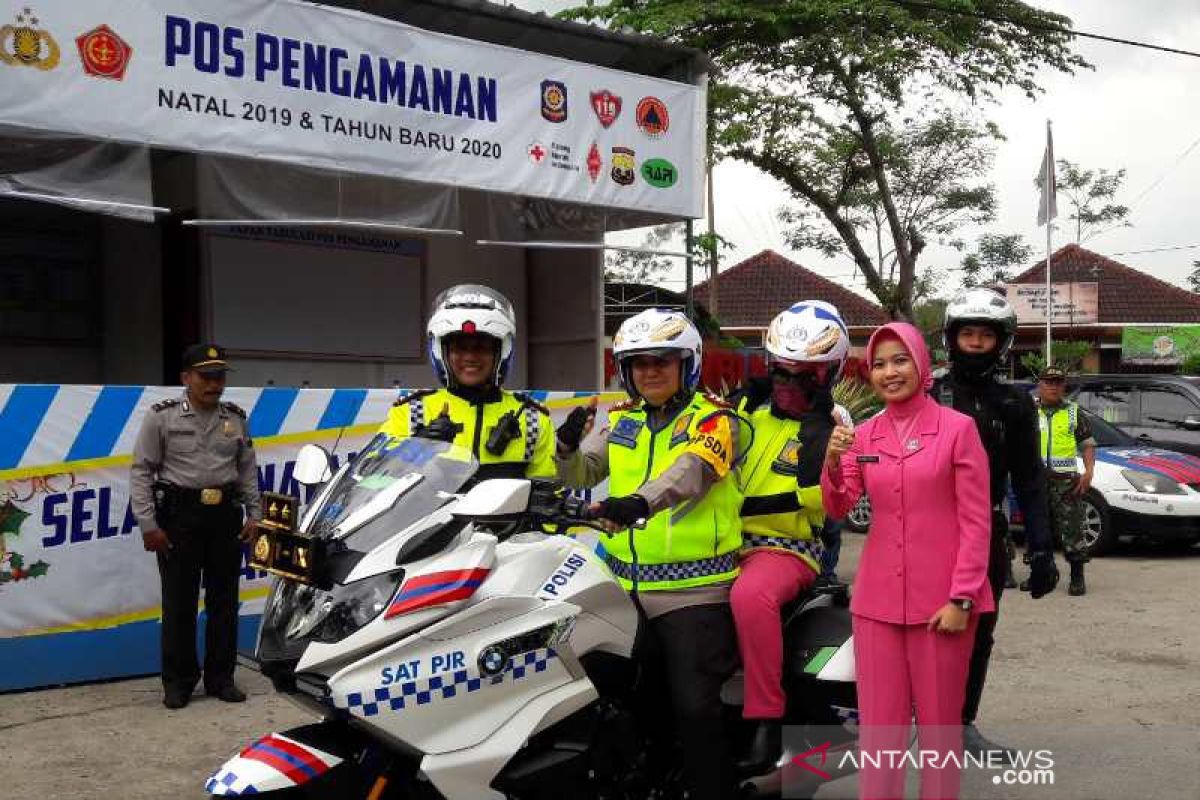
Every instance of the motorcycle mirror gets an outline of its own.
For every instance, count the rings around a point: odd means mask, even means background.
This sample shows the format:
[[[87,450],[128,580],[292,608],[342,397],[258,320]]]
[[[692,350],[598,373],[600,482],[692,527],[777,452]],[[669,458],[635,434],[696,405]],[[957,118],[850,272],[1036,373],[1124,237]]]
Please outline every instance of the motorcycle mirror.
[[[491,479],[480,482],[468,491],[451,512],[456,516],[466,516],[488,518],[505,517],[524,513],[528,510],[531,491],[531,482],[526,479]]]
[[[332,476],[332,462],[330,454],[322,447],[312,444],[307,444],[299,451],[293,472],[293,476],[298,483],[307,486],[317,485],[328,481]]]

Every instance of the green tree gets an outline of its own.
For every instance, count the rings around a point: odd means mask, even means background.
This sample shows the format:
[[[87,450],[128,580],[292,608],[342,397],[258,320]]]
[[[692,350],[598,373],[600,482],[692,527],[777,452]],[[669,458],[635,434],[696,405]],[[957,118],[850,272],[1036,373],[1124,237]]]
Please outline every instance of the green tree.
[[[945,111],[931,120],[916,122],[907,119],[899,130],[890,130],[891,122],[881,122],[878,137],[888,156],[892,193],[904,231],[909,231],[915,259],[933,237],[940,244],[961,247],[962,243],[951,237],[964,224],[980,225],[994,220],[996,205],[994,185],[985,180],[991,171],[994,155],[994,143],[1003,138],[993,124],[977,123],[966,116]],[[843,217],[861,239],[888,295],[879,299],[887,306],[899,287],[899,255],[888,232],[889,221],[886,207],[876,185],[865,178],[856,188],[845,195]],[[788,245],[797,250],[813,248],[830,258],[845,252],[845,241],[811,205],[799,204],[782,209],[778,216],[789,228],[786,232]],[[913,283],[911,302],[920,302],[920,274]],[[859,152],[859,168],[866,177],[870,168],[864,153]],[[827,169],[837,169],[837,163],[826,163]],[[841,150],[855,147],[849,140]]]
[[[1064,341],[1052,340],[1051,346],[1053,363],[1070,373],[1077,373],[1081,371],[1083,360],[1087,354],[1093,350],[1095,346],[1092,342],[1082,341]],[[1038,376],[1046,365],[1044,353],[1040,352],[1034,352],[1023,355],[1020,359],[1020,364],[1034,376]]]
[[[613,0],[603,5],[593,2],[563,13],[568,17],[602,21],[614,29],[631,28],[703,50],[719,67],[709,86],[709,114],[715,158],[731,157],[750,163],[785,184],[799,204],[822,218],[864,277],[868,288],[893,315],[911,318],[918,257],[937,230],[922,227],[906,209],[902,175],[921,162],[908,157],[902,142],[929,129],[912,120],[964,120],[944,112],[947,102],[966,104],[993,101],[1002,90],[1016,88],[1032,98],[1041,91],[1035,79],[1042,67],[1069,73],[1087,64],[1070,50],[1069,19],[1016,0],[976,0],[963,6],[983,17],[958,15],[917,3],[903,4],[886,0],[780,0],[771,3],[736,0]],[[893,283],[869,253],[861,221],[864,198],[874,198],[895,264]]]
[[[607,250],[605,254],[604,278],[606,282],[654,283],[655,279],[660,278],[672,268],[675,259],[652,252]],[[660,249],[674,236],[681,233],[681,227],[677,222],[651,227],[646,233],[640,246],[650,251]]]
[[[961,268],[963,274],[962,285],[966,288],[970,288],[1007,283],[1011,280],[1013,269],[1025,265],[1032,256],[1032,247],[1026,244],[1020,234],[989,234],[980,237],[974,250],[962,259]]]
[[[1187,279],[1190,290],[1196,293],[1200,293],[1200,260],[1194,260],[1192,266],[1192,270],[1189,274]]]
[[[1066,197],[1073,210],[1069,218],[1075,225],[1075,243],[1082,243],[1096,236],[1117,228],[1133,226],[1128,220],[1132,209],[1114,201],[1126,178],[1126,170],[1122,168],[1112,172],[1105,169],[1094,170],[1086,169],[1066,159],[1058,159],[1057,164],[1056,185],[1057,191]]]

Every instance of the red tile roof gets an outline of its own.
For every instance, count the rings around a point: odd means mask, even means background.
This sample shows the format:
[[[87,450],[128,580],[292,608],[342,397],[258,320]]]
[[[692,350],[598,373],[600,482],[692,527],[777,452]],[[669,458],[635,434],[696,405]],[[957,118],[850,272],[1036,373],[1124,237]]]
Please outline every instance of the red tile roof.
[[[718,300],[717,317],[725,328],[766,328],[773,318],[790,303],[808,299],[823,300],[837,306],[848,326],[878,326],[891,320],[882,308],[844,287],[811,271],[769,249],[761,252],[718,274]],[[694,300],[711,308],[708,280],[694,286]]]
[[[1051,255],[1051,279],[1054,283],[1097,282],[1099,298],[1099,323],[1153,323],[1200,322],[1200,296],[1072,243],[1061,248]],[[1045,259],[1014,278],[1013,283],[1045,284]]]

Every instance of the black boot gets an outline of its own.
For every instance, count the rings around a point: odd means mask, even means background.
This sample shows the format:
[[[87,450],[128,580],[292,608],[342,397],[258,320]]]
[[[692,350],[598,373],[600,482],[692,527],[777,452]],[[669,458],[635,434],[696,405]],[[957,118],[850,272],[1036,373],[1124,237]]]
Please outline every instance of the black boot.
[[[746,751],[736,765],[739,776],[751,776],[764,774],[774,769],[782,756],[782,725],[779,719],[758,720]]]
[[[963,748],[964,752],[973,754],[983,759],[988,752],[996,752],[1002,754],[1002,757],[1012,760],[1014,752],[1009,748],[991,741],[986,738],[981,734],[973,723],[968,723],[963,725]]]
[[[1068,591],[1068,595],[1073,596],[1081,596],[1086,594],[1086,586],[1084,576],[1084,561],[1071,561],[1070,566],[1071,576]]]

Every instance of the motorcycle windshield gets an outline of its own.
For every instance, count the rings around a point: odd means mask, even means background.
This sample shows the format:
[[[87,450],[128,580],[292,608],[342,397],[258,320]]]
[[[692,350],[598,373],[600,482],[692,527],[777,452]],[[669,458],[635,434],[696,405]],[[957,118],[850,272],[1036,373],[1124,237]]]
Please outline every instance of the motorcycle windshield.
[[[349,550],[363,555],[408,529],[422,530],[420,523],[453,498],[475,474],[479,464],[469,451],[448,443],[416,438],[399,438],[379,435],[319,493],[303,516],[299,529],[326,541],[331,560],[347,555]],[[345,584],[335,581],[327,589],[286,579],[276,579],[271,588],[260,629],[257,651],[266,672],[268,663],[295,661],[311,641],[337,642],[374,618],[385,607],[403,573],[393,572]]]
[[[340,545],[362,553],[368,552],[441,507],[473,477],[478,469],[478,462],[468,450],[450,443],[418,438],[399,438],[377,435],[347,468],[339,472],[306,512],[301,525],[302,530],[315,537],[339,541]]]

